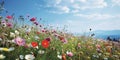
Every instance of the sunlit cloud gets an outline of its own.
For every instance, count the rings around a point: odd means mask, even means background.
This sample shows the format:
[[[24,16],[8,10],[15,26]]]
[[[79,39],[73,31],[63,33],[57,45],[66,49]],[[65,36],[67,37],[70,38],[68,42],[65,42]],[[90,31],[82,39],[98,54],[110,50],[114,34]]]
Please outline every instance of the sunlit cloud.
[[[44,0],[45,4],[41,6],[40,4],[40,6],[47,9],[48,8],[54,8],[51,10],[47,10],[52,13],[56,13],[60,14],[61,12],[61,14],[66,13],[72,13],[75,12],[73,13],[77,12],[76,13],[81,10],[93,9],[97,9],[95,8],[100,9],[107,7],[107,2],[106,2],[103,0],[48,0],[46,1]]]

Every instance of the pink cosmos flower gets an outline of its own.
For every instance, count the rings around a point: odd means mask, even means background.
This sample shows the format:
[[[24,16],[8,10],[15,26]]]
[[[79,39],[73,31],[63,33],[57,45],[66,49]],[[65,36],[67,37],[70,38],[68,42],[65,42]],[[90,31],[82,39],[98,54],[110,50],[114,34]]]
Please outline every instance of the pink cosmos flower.
[[[63,39],[62,41],[65,45],[68,41],[66,39]]]
[[[74,56],[73,55],[73,53],[72,52],[68,52],[67,50],[66,54],[70,57]]]
[[[34,17],[29,20],[33,22],[37,19],[35,17]]]
[[[12,19],[13,17],[9,15],[5,17],[8,19]]]
[[[7,23],[7,26],[11,28],[12,27],[12,23]]]
[[[18,37],[14,39],[15,43],[19,45],[20,46],[24,46],[25,44],[25,40],[19,37]]]
[[[44,28],[43,30],[42,28],[42,32],[45,32]]]
[[[100,48],[99,49],[102,47],[98,44],[97,43],[96,48]]]

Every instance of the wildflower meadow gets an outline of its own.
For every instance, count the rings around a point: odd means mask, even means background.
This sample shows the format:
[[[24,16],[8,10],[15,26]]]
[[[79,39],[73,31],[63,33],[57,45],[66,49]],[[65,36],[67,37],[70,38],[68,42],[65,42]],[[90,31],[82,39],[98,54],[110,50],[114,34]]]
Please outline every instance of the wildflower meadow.
[[[21,17],[17,18],[22,20],[19,21],[14,18],[16,17],[9,15],[5,16],[7,17],[1,16],[0,17],[0,59],[7,60],[119,60],[120,58],[120,47],[119,42],[116,42],[99,39],[96,39],[91,36],[74,36],[73,34],[67,33],[63,31],[61,31],[54,29],[50,28],[50,26],[44,27],[44,25],[37,22],[38,21],[37,18],[28,16],[26,17],[19,16]],[[23,19],[24,19],[27,18],[28,22],[26,23],[31,22],[32,24],[30,25],[25,24],[25,23]],[[22,22],[21,25],[17,23]]]
[[[15,16],[14,14],[12,15],[6,12],[8,14],[2,15],[0,17],[0,60],[120,60],[120,41],[118,41],[118,42],[101,39],[94,38],[94,35],[96,34],[91,33],[88,35],[83,35],[77,36],[71,33],[66,31],[65,28],[59,30],[59,28],[54,28],[54,26],[47,24],[45,24],[42,22],[44,18],[34,17],[36,16],[25,15]],[[69,10],[65,5],[63,10],[61,6],[63,6],[61,4],[58,8],[62,9],[58,11],[62,11],[61,15],[63,12],[65,10],[65,13],[69,13]],[[4,2],[2,2],[0,6],[1,11],[3,10],[2,5],[3,7]],[[102,17],[102,15],[95,16],[97,15],[96,13],[94,16],[90,16],[90,18],[96,16],[94,17]],[[69,4],[67,2],[66,4],[71,6],[69,7],[73,7],[70,5],[74,3],[74,1]],[[78,15],[88,17],[89,15],[78,14]],[[108,15],[103,15],[106,16],[107,16],[107,18],[111,17]],[[84,2],[88,0],[79,0]],[[45,7],[43,8],[51,7],[53,6],[49,6]],[[83,10],[88,8],[87,5],[85,9],[84,7]],[[71,11],[74,12],[78,12],[77,8],[76,11]],[[98,4],[100,5],[103,0]],[[99,8],[103,7],[104,6],[99,6]],[[55,6],[54,8],[56,8],[56,7],[57,5],[53,5]],[[92,8],[96,8],[98,6],[96,6]],[[91,32],[92,29],[88,30]],[[59,4],[60,0],[57,4],[59,5]],[[43,7],[45,5],[44,3]],[[39,5],[40,7],[42,6],[40,5]],[[78,8],[80,7],[78,6],[77,6]],[[50,8],[49,8],[49,9],[53,10]],[[65,9],[67,9],[67,11],[66,11]],[[81,27],[80,27],[81,29],[83,28]],[[32,3],[31,5],[33,5]],[[34,8],[33,6],[32,8]],[[98,8],[97,10],[99,10]],[[116,9],[115,11],[117,11]],[[17,14],[16,12],[15,14]]]

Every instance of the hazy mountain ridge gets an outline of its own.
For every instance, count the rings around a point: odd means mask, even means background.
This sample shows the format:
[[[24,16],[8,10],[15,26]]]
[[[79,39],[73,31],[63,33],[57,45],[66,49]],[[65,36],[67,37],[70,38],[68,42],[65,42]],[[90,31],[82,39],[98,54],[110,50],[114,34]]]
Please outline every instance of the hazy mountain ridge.
[[[95,38],[98,38],[107,39],[108,36],[113,39],[114,39],[114,38],[118,40],[119,38],[120,40],[120,30],[96,30],[98,31],[94,31],[90,32],[95,34]]]

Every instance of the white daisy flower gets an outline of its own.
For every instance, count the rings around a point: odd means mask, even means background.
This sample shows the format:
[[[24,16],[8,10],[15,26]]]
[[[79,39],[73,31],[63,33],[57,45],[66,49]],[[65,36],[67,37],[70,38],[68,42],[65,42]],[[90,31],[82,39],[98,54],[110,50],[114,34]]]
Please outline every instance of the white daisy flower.
[[[61,55],[57,55],[58,58],[61,59],[62,59],[62,56]]]
[[[26,54],[28,55],[25,55],[25,59],[28,60],[34,60],[35,59],[34,55],[30,54]]]
[[[0,37],[0,41],[2,41],[2,39]]]
[[[16,29],[15,31],[15,34],[18,35],[19,35],[19,33]]]
[[[12,32],[10,32],[10,37],[15,37],[15,34]]]
[[[0,59],[5,59],[3,58],[7,57],[2,54],[0,54]]]
[[[24,59],[24,56],[23,55],[19,55],[19,58],[22,60]]]
[[[7,23],[5,23],[0,24],[4,27],[8,26],[5,24]]]
[[[106,58],[105,56],[104,60],[108,60],[107,56]]]
[[[44,54],[46,52],[43,50],[39,50],[38,53],[40,54]]]

